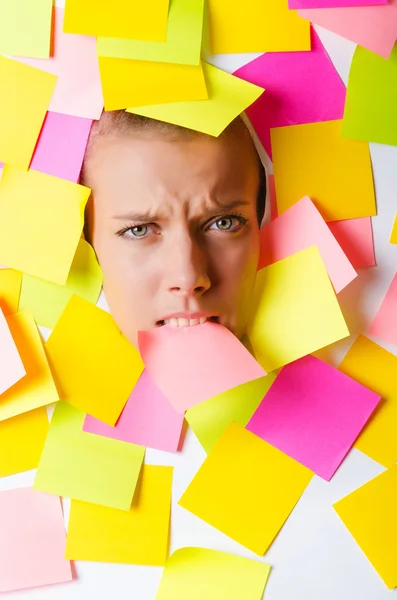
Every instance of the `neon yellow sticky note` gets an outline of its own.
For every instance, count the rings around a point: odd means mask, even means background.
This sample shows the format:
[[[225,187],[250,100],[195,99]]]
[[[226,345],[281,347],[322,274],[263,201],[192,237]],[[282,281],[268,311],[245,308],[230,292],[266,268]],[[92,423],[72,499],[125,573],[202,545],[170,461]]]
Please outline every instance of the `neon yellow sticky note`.
[[[13,269],[6,269],[0,269],[0,307],[2,310],[4,315],[7,316],[16,312],[17,313],[22,281],[22,273]]]
[[[386,467],[391,467],[397,460],[397,439],[395,425],[397,418],[397,390],[396,385],[397,357],[363,335],[359,335],[344,358],[339,366],[339,370],[383,397],[371,419],[362,431],[354,445],[359,450]]]
[[[265,377],[260,378],[230,389],[190,408],[185,414],[186,419],[196,436],[206,452],[210,452],[216,442],[232,421],[239,423],[242,427],[247,424],[273,382],[275,378],[275,374],[270,374]]]
[[[55,408],[44,448],[41,457],[33,487],[41,491],[127,511],[129,510],[135,492],[145,453],[144,447],[104,437],[83,432],[82,428],[86,414],[64,402],[60,401]]]
[[[341,138],[342,120],[335,120],[274,128],[271,129],[271,140],[278,211],[279,215],[306,195],[310,197],[326,221],[332,221],[377,215],[369,147],[367,142]]]
[[[65,12],[64,32],[94,36],[101,36],[156,41],[160,42],[165,40],[167,27],[169,0],[152,0],[148,2],[131,2],[131,0],[115,0],[108,2],[93,0],[67,0]]]
[[[246,0],[242,2],[238,0],[209,0],[210,37],[212,54],[225,53],[272,52],[310,50],[310,23],[298,16],[297,11],[288,9],[288,0]]]
[[[312,246],[306,249],[258,271],[254,292],[252,315],[247,328],[247,332],[255,357],[265,369],[269,372],[341,339],[348,336],[349,332],[342,313],[339,304],[317,246]]]
[[[94,304],[97,302],[102,287],[102,273],[92,246],[84,240],[80,239],[65,286],[63,286],[27,275],[23,276],[19,306],[20,310],[29,309],[32,313],[37,324],[53,329],[72,295],[75,294]],[[0,304],[1,302],[1,271],[0,273]]]
[[[168,549],[173,468],[165,466],[143,465],[141,476],[131,507],[128,512],[75,500],[71,504],[65,557],[70,559],[103,562],[111,562],[158,566],[163,566],[167,557]]]
[[[388,470],[382,473],[333,505],[335,510],[357,543],[363,551],[389,589],[395,588],[397,584],[397,517],[396,508],[397,486],[397,466],[395,465]]]
[[[76,295],[72,295],[46,344],[47,355],[56,378],[57,386],[63,400],[99,419],[111,425],[115,424],[131,392],[143,371],[143,364],[138,352],[122,334],[110,314]]]
[[[84,221],[84,209],[90,193],[90,188],[62,179],[36,171],[25,171],[6,165],[0,186],[0,262],[34,276],[54,282],[62,285],[66,282],[81,234]]]
[[[396,215],[393,226],[390,239],[390,243],[395,244],[397,244],[397,215]]]
[[[166,40],[162,42],[156,42],[99,37],[97,41],[97,52],[99,56],[171,63],[196,65],[200,64],[204,7],[204,0],[171,0],[170,6]]]
[[[47,360],[40,335],[32,315],[26,311],[16,313],[7,317],[7,322],[14,340],[19,352],[27,374],[19,381],[1,395],[0,408],[0,421],[7,419],[45,405],[57,402],[59,398]]]
[[[168,560],[165,567],[155,600],[204,600],[230,600],[240,598],[246,600],[259,600],[262,596],[270,571],[270,566],[263,563],[227,553],[205,548],[191,547],[185,547],[175,551]]]
[[[0,0],[0,53],[12,55],[39,58],[49,58],[50,54],[51,30],[52,10],[53,0],[15,0],[11,2],[8,0]]]
[[[218,440],[179,501],[180,505],[257,554],[263,555],[274,539],[313,476],[311,471],[288,456],[233,421]]]
[[[107,111],[137,106],[208,99],[208,95],[202,65],[186,65],[104,57],[98,58],[105,107]]]
[[[234,119],[258,98],[265,91],[260,87],[233,76],[204,62],[203,67],[207,83],[208,95],[208,100],[196,102],[179,102],[149,106],[139,106],[128,108],[127,112],[134,113],[200,131],[217,137],[227,126]]]
[[[39,408],[0,422],[0,444],[1,448],[0,457],[0,477],[4,477],[32,469],[37,468],[46,438],[48,431],[49,425],[46,408],[40,406]]]
[[[0,96],[0,161],[25,169],[28,168],[56,83],[57,77],[53,75],[0,55],[0,88],[3,92]]]

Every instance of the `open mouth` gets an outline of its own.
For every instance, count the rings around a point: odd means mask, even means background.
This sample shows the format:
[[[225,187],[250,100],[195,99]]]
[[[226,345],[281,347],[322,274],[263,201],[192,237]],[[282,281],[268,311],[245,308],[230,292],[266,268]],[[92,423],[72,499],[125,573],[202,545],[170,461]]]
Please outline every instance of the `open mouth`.
[[[172,318],[164,320],[160,320],[156,322],[156,327],[160,327],[165,325],[169,325],[177,327],[187,327],[194,326],[205,323],[207,321],[208,321],[220,324],[220,316],[212,316],[210,317],[202,317],[193,319],[183,318]]]

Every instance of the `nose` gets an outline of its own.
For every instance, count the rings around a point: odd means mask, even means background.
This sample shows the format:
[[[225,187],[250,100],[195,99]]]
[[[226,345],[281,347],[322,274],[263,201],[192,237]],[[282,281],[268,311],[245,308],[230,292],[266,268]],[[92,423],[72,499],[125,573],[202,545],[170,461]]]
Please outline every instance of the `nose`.
[[[186,231],[183,231],[174,236],[169,245],[167,252],[167,256],[164,262],[166,266],[166,286],[169,291],[178,296],[186,297],[193,296],[199,296],[205,293],[211,287],[211,283],[208,273],[208,258],[199,240],[195,239],[193,235]]]

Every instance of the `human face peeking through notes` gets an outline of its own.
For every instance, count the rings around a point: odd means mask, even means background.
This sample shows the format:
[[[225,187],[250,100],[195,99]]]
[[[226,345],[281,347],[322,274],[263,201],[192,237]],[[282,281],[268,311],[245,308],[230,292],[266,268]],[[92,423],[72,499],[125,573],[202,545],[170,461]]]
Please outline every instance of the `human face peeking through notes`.
[[[93,246],[104,275],[104,293],[111,312],[120,329],[133,345],[137,346],[137,331],[163,326],[198,326],[207,319],[219,322],[241,338],[245,330],[259,257],[259,225],[257,211],[259,176],[258,157],[250,135],[243,121],[237,119],[229,128],[229,132],[217,138],[202,134],[186,135],[167,130],[146,128],[132,130],[127,128],[91,135],[81,181],[93,190],[86,211],[86,235]]]

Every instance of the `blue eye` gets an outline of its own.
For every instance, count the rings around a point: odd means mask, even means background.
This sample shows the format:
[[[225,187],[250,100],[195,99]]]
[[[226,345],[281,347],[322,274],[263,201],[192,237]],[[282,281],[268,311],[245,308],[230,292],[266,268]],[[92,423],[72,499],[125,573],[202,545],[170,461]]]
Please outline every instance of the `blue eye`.
[[[146,225],[139,225],[132,227],[127,231],[130,231],[133,237],[143,237],[146,235],[148,228],[148,226]]]
[[[212,228],[212,225],[216,225],[216,229],[220,231],[236,231],[238,230],[247,223],[247,219],[241,215],[227,215],[220,218],[213,222],[210,228]],[[237,222],[237,224],[233,226],[233,222]]]

